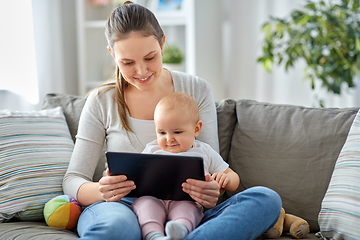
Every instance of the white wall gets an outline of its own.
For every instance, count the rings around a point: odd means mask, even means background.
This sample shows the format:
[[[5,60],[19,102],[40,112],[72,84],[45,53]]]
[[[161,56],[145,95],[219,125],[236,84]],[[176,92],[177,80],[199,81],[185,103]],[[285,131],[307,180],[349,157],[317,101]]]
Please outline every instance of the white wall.
[[[263,36],[260,30],[263,23],[268,20],[270,15],[280,17],[285,17],[294,9],[302,6],[307,0],[195,0],[197,5],[196,10],[197,21],[201,21],[203,14],[216,12],[212,20],[202,23],[204,28],[222,29],[213,33],[218,37],[205,37],[202,41],[197,43],[196,53],[207,55],[198,59],[208,59],[208,61],[196,61],[196,74],[206,79],[211,83],[216,101],[224,98],[243,99],[250,99],[275,103],[294,104],[308,106],[313,106],[315,95],[326,100],[326,107],[343,107],[360,106],[360,89],[345,90],[342,97],[334,96],[322,90],[311,91],[309,81],[302,81],[304,63],[299,62],[295,68],[286,73],[283,66],[275,67],[272,73],[263,72],[261,65],[255,61],[260,55],[261,43]],[[76,7],[75,0],[32,0],[33,6],[33,11],[37,68],[39,85],[39,98],[42,99],[45,94],[52,92],[73,94],[78,95],[76,35]],[[20,96],[6,91],[0,91],[0,108],[20,109],[40,108],[42,101],[36,107],[28,103]],[[213,69],[210,75],[208,69]],[[200,28],[197,33],[201,35]]]

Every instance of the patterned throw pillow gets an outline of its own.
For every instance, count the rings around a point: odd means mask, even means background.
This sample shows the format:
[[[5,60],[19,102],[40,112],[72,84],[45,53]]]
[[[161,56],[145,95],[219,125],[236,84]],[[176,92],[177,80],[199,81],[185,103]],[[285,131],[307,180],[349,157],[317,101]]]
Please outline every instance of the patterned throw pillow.
[[[321,232],[324,237],[339,239],[359,239],[360,233],[360,149],[360,110],[354,120],[345,143],[338,157],[327,191],[323,200],[321,210],[318,219]]]
[[[62,180],[67,168],[73,149],[73,142],[67,125],[61,107],[39,111],[18,111],[0,110],[0,222],[2,222],[15,217],[25,221],[30,220],[36,221],[43,220],[43,208],[46,202],[58,195],[62,195]]]

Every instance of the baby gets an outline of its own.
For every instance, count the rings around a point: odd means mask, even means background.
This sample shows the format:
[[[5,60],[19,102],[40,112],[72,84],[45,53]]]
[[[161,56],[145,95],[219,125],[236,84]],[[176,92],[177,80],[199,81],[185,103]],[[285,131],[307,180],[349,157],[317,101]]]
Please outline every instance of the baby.
[[[154,120],[156,127],[157,140],[155,140],[146,145],[143,153],[154,154],[178,154],[186,156],[199,156],[203,158],[205,174],[212,174],[212,178],[219,183],[222,190],[230,191],[235,191],[239,184],[239,177],[234,171],[230,169],[228,164],[224,162],[220,155],[207,144],[194,139],[200,134],[202,126],[202,122],[199,118],[199,113],[197,104],[193,98],[186,93],[176,92],[165,97],[157,104],[154,115]],[[203,211],[202,207],[199,203],[191,201],[182,201],[162,200],[149,196],[144,196],[137,199],[133,204],[133,209],[137,216],[142,231],[143,239],[150,240],[181,240],[199,224],[203,215]],[[164,228],[165,222],[167,227]]]

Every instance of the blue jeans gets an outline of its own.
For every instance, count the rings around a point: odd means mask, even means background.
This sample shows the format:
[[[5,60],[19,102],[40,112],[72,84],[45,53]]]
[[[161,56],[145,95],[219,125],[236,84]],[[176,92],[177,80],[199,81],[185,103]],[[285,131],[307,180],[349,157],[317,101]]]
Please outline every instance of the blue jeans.
[[[185,238],[187,240],[206,240],[219,239],[224,240],[229,239],[255,239],[275,224],[279,216],[282,204],[280,197],[276,192],[264,187],[253,187],[235,195],[226,201],[209,210],[206,211],[200,225]],[[115,239],[124,240],[141,239],[141,234],[137,218],[131,209],[131,205],[134,199],[124,198],[119,203],[110,203],[102,202],[96,203],[86,208],[79,218],[78,227],[78,233],[81,239]]]
[[[98,202],[89,206],[83,211],[78,220],[77,229],[80,239],[99,240],[112,240],[116,239],[121,240],[141,240],[141,233],[139,224],[136,216],[131,208],[132,203],[137,199],[133,198],[124,198],[118,202]]]
[[[206,240],[218,239],[225,240],[230,240],[237,239],[242,240],[255,239],[275,225],[279,217],[282,204],[280,196],[274,191],[268,188],[262,187],[254,187],[243,191],[233,196],[227,200],[213,208],[206,211],[200,225],[185,238],[187,240],[199,239]]]

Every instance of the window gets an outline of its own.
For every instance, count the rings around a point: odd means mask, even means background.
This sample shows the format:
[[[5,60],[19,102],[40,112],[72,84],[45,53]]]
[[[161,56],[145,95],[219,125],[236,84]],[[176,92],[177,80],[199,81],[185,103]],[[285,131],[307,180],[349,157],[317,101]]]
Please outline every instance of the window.
[[[8,90],[21,96],[29,102],[36,105],[39,101],[35,52],[34,36],[33,32],[32,1],[28,0],[12,0],[6,1],[2,0],[0,3],[0,27],[1,31],[0,46],[0,90]]]

